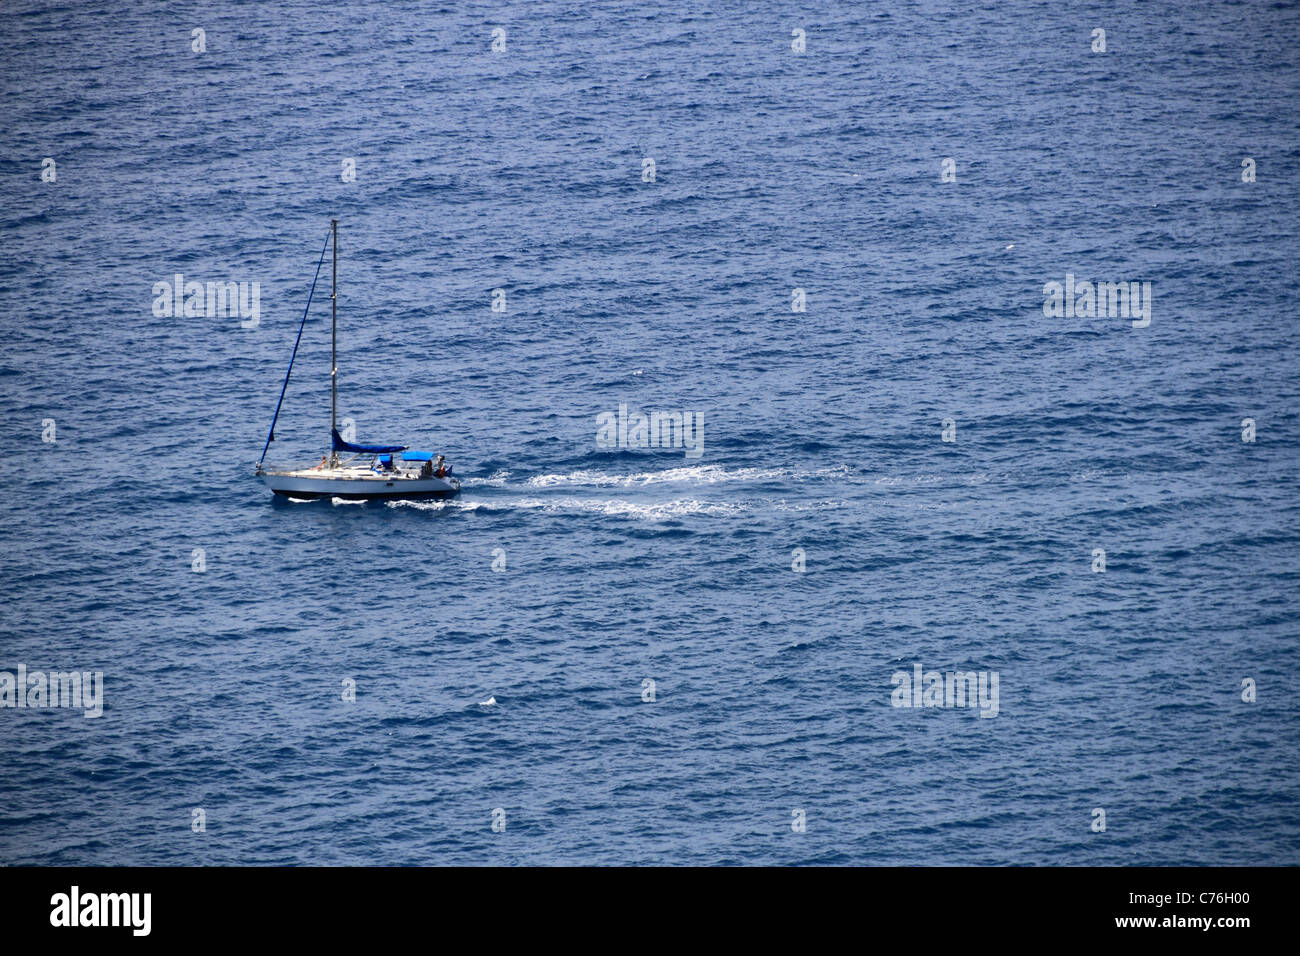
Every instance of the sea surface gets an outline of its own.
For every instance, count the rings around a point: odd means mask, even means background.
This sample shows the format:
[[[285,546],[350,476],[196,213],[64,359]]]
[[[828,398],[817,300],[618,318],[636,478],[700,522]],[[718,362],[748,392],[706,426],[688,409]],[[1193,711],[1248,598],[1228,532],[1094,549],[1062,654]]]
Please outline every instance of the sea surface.
[[[1300,864],[1300,276],[1300,11],[1294,3],[633,3],[19,3],[0,19],[0,672],[103,672],[103,710],[0,707],[0,864],[281,864]],[[277,502],[255,474],[331,218],[339,218],[339,420],[359,442],[397,442],[447,455],[465,487],[454,501],[401,503]],[[316,462],[330,429],[329,256],[325,258],[267,463]],[[1073,281],[1150,283],[1150,322],[1052,312],[1045,285]],[[897,707],[895,674],[996,672],[998,707]],[[600,447],[597,417],[631,412],[692,413],[703,444],[690,448]],[[258,284],[258,316],[165,314],[154,287],[185,281]]]

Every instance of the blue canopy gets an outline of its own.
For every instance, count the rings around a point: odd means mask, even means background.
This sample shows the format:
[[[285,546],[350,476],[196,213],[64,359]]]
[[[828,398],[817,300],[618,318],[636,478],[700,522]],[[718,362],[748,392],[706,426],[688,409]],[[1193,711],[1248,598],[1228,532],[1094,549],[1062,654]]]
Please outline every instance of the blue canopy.
[[[379,454],[405,451],[407,446],[389,445],[362,445],[350,443],[343,440],[337,430],[332,430],[333,451],[337,452],[341,451],[357,454]]]
[[[434,456],[431,452],[423,451],[409,450],[402,453],[401,457],[403,461],[428,461],[432,460]]]

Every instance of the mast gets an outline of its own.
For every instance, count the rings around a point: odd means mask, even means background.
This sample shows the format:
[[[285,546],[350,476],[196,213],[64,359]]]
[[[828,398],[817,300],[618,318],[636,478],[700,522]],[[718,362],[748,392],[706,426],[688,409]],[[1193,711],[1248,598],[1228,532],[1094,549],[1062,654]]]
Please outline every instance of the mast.
[[[337,329],[336,309],[337,289],[337,219],[332,219],[333,255],[333,271],[331,295],[331,314],[332,320],[331,355],[331,464],[337,467],[338,461],[337,452],[334,448],[334,435],[337,430]]]

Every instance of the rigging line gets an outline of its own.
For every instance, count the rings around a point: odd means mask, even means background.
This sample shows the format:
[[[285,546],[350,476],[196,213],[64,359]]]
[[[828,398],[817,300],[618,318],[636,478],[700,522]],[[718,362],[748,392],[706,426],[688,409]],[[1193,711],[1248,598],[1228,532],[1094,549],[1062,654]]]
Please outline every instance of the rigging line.
[[[283,400],[303,331],[325,254],[329,247],[330,238],[328,235],[322,250],[315,276],[313,280],[289,364],[265,445],[257,466],[259,472],[270,444],[274,436],[274,429]]]

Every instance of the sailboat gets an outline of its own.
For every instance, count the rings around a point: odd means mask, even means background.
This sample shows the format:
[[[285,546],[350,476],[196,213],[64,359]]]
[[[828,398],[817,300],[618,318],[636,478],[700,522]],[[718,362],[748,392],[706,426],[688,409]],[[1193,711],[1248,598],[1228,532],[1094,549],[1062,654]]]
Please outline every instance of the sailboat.
[[[382,500],[416,498],[447,498],[460,493],[460,483],[442,457],[396,444],[356,444],[345,440],[338,431],[337,406],[338,365],[337,360],[337,313],[338,219],[332,219],[330,234],[323,248],[269,432],[255,473],[278,495],[294,499],[337,498],[349,500]],[[275,437],[274,431],[325,254],[333,242],[333,273],[331,297],[331,437],[330,452],[321,456],[320,463],[311,467],[263,468],[268,448]]]

